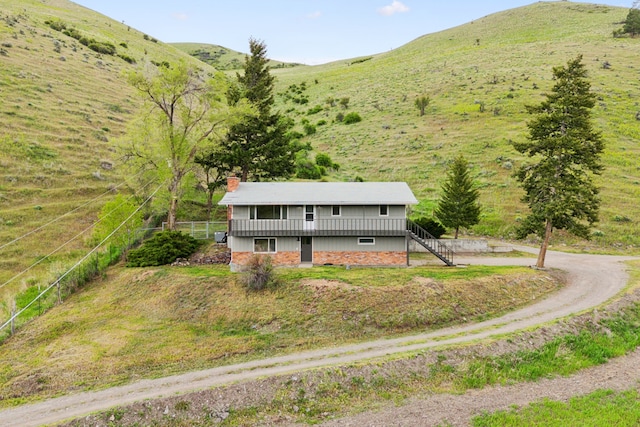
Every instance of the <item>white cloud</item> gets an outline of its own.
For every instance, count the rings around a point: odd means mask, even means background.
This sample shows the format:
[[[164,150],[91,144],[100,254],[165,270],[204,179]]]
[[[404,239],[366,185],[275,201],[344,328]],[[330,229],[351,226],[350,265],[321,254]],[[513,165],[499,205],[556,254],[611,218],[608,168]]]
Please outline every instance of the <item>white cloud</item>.
[[[307,18],[312,19],[317,19],[321,17],[322,15],[323,14],[319,11],[318,11],[311,13],[307,15]]]
[[[408,12],[409,8],[400,1],[394,0],[391,4],[378,9],[378,13],[385,16],[390,16],[396,13]]]
[[[188,18],[188,14],[175,12],[175,13],[172,14],[173,18],[180,21],[187,21],[189,17]]]

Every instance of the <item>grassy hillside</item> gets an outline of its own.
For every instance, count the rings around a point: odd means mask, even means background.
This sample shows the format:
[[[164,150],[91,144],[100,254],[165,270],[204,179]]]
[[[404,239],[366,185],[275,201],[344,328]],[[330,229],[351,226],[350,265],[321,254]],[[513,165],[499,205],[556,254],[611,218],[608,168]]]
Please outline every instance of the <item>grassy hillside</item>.
[[[0,347],[0,408],[72,391],[101,388],[130,381],[303,350],[439,328],[445,325],[487,318],[529,303],[558,288],[558,283],[550,274],[521,267],[492,267],[472,266],[462,269],[452,269],[441,266],[374,270],[378,281],[371,283],[372,270],[325,267],[310,269],[286,269],[281,272],[282,285],[274,290],[247,293],[225,266],[179,268],[114,268],[107,280],[95,282],[23,329]]]
[[[415,210],[430,215],[449,161],[460,152],[466,155],[482,188],[483,219],[472,233],[506,237],[527,211],[519,201],[521,192],[511,174],[523,159],[511,148],[509,141],[526,138],[526,104],[537,104],[551,85],[551,69],[583,53],[599,103],[593,113],[607,143],[604,175],[598,180],[602,187],[602,218],[589,249],[638,253],[640,234],[638,227],[640,182],[638,167],[640,125],[637,119],[639,87],[640,39],[614,39],[611,35],[626,15],[627,9],[567,2],[540,3],[491,15],[453,29],[421,37],[391,52],[311,67],[275,68],[279,108],[293,117],[301,131],[306,120],[318,130],[306,138],[316,150],[329,153],[342,168],[330,179],[406,180],[422,202]],[[125,181],[114,143],[125,134],[126,125],[140,104],[121,74],[132,67],[152,67],[154,63],[196,59],[141,32],[65,0],[0,0],[0,116],[2,120],[0,139],[0,285],[37,261],[43,262],[0,290],[0,313],[7,314],[14,295],[30,286],[42,286],[87,250],[87,233],[71,239],[90,227],[109,190]],[[99,54],[45,23],[54,19],[101,43],[112,43],[118,55]],[[50,226],[6,247],[2,245],[104,194],[100,199],[78,209]],[[339,113],[359,112],[363,121],[347,126],[334,120]],[[419,117],[413,100],[421,94],[432,97],[425,116]],[[348,109],[325,103],[329,99],[349,98]],[[554,242],[584,245],[560,234]],[[59,253],[46,257],[58,245],[70,241]]]
[[[120,162],[112,142],[124,135],[127,123],[139,105],[139,101],[121,73],[132,68],[149,67],[152,62],[185,60],[197,62],[193,58],[132,28],[65,0],[26,0],[20,1],[0,0],[0,148],[0,246],[107,192],[124,181]],[[0,250],[0,285],[90,226],[96,219],[96,213],[111,194],[107,194],[94,203],[90,203],[48,227]],[[41,285],[88,249],[84,243],[90,234],[90,230],[53,256],[0,290],[0,318],[5,319],[12,295],[30,285]],[[130,63],[118,56],[98,53],[44,23],[51,20],[64,23],[67,27],[77,29],[83,36],[116,45],[117,53],[136,63]]]
[[[472,164],[472,173],[482,186],[483,219],[473,232],[508,237],[513,226],[527,212],[519,200],[522,194],[511,174],[523,159],[510,145],[510,140],[522,140],[527,136],[525,104],[538,104],[552,84],[552,67],[564,65],[579,54],[583,55],[598,103],[593,112],[596,126],[603,134],[607,147],[603,158],[606,168],[598,182],[602,187],[601,222],[590,246],[636,251],[640,243],[639,219],[640,173],[638,169],[640,126],[638,120],[640,88],[640,39],[613,39],[612,33],[626,17],[627,9],[568,2],[539,2],[528,6],[491,15],[453,29],[421,37],[396,50],[371,57],[303,68],[276,70],[280,92],[292,93],[288,88],[306,83],[307,104],[301,105],[283,96],[279,98],[283,109],[301,120],[307,119],[312,125],[326,120],[308,140],[319,150],[328,152],[342,166],[340,179],[351,179],[358,175],[367,180],[406,180],[422,202],[418,209],[431,214],[449,161],[462,152]],[[349,126],[335,122],[336,114],[357,111],[364,121]],[[413,100],[422,94],[432,97],[425,116],[419,117]],[[349,97],[349,110],[328,106],[325,99]]]
[[[247,54],[217,45],[198,43],[170,43],[170,45],[210,65],[219,70],[240,70],[244,67],[245,58]],[[281,61],[270,60],[268,65],[274,69],[301,66],[302,64],[279,62]]]

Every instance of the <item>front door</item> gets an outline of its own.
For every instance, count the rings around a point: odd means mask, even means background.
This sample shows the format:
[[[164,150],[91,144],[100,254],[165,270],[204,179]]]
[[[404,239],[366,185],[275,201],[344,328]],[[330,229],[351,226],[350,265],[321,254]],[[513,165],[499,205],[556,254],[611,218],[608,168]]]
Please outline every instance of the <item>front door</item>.
[[[305,205],[304,210],[304,223],[303,230],[307,231],[311,230],[315,230],[315,206],[311,205]]]
[[[301,262],[306,263],[313,261],[313,249],[312,245],[313,239],[311,236],[302,236],[301,239]]]

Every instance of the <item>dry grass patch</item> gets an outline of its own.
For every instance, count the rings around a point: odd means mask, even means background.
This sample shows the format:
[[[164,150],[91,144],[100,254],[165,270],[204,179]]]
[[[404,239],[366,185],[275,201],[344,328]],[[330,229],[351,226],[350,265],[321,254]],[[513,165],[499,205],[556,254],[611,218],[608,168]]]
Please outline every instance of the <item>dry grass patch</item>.
[[[446,269],[442,267],[423,267],[407,269],[347,269],[336,267],[278,270],[282,284],[278,289],[247,293],[226,266],[137,269],[114,268],[109,271],[106,280],[91,284],[45,315],[34,320],[0,347],[0,406],[12,405],[27,399],[41,398],[80,389],[102,388],[146,377],[153,377],[302,350],[427,330],[475,319],[493,316],[526,303],[556,289],[560,283],[545,273],[518,267],[471,267],[463,269]]]

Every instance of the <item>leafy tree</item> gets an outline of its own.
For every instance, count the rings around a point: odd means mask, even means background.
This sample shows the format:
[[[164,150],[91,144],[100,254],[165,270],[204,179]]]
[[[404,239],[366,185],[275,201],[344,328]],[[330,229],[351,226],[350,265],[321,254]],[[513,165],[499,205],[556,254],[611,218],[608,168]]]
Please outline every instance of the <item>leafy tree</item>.
[[[232,172],[238,172],[242,181],[247,181],[250,176],[255,180],[265,180],[288,176],[295,171],[295,146],[289,131],[293,124],[291,120],[271,111],[274,101],[273,93],[274,77],[270,75],[270,70],[266,53],[266,45],[261,41],[249,39],[251,55],[246,57],[243,75],[237,74],[237,83],[228,93],[228,99],[232,106],[244,99],[255,108],[255,114],[245,114],[241,121],[231,126],[226,136],[221,143],[219,153],[222,169]]]
[[[542,268],[553,229],[563,229],[579,237],[588,238],[590,226],[598,220],[599,199],[597,187],[593,184],[592,175],[601,173],[602,167],[600,159],[604,146],[600,133],[593,130],[590,118],[590,110],[595,106],[595,96],[590,90],[590,84],[585,78],[587,74],[580,55],[567,63],[567,67],[553,67],[553,74],[556,82],[551,91],[539,106],[527,106],[528,113],[537,115],[527,125],[529,132],[528,142],[514,143],[515,150],[536,160],[536,162],[524,165],[516,171],[516,176],[526,193],[522,200],[530,206],[531,212],[518,229],[518,237],[522,238],[534,232],[543,238],[536,266]]]
[[[130,132],[130,140],[125,148],[125,156],[128,160],[133,161],[138,168],[150,170],[159,180],[168,182],[169,205],[167,222],[169,230],[175,229],[177,206],[182,195],[185,178],[192,173],[193,161],[199,149],[204,145],[211,143],[215,130],[223,125],[228,118],[228,111],[223,96],[228,86],[223,74],[216,74],[212,79],[205,79],[199,70],[181,63],[174,67],[158,67],[154,75],[147,75],[134,71],[128,75],[129,82],[145,100],[145,106]]]
[[[416,98],[415,102],[416,108],[418,108],[420,112],[420,116],[424,116],[426,107],[429,105],[430,101],[430,97],[428,96],[421,96],[417,98]]]
[[[631,34],[633,36],[640,34],[640,9],[633,8],[629,10],[629,11],[624,24],[623,28],[623,32],[627,34]]]
[[[125,198],[122,194],[119,194],[111,200],[105,203],[99,214],[99,221],[92,230],[92,239],[95,243],[99,243],[113,233],[109,241],[111,245],[123,249],[132,244],[133,234],[136,230],[142,227],[143,221],[141,212],[134,213],[137,208],[136,204],[130,199]]]
[[[447,174],[447,178],[442,187],[442,195],[438,203],[435,213],[436,218],[446,227],[455,228],[455,237],[457,240],[460,227],[467,227],[478,224],[481,210],[478,200],[479,196],[479,192],[469,174],[468,162],[461,154],[454,161]]]

